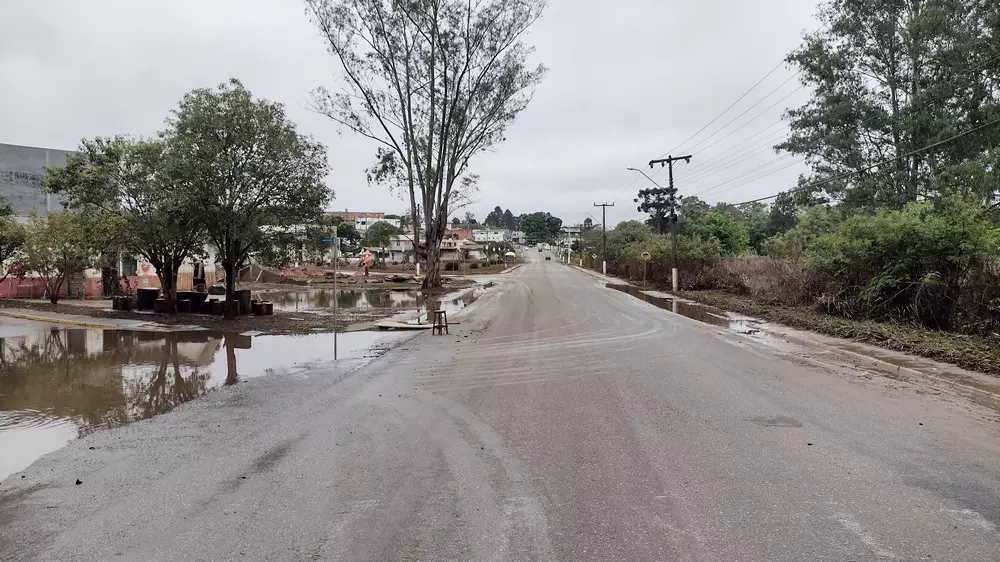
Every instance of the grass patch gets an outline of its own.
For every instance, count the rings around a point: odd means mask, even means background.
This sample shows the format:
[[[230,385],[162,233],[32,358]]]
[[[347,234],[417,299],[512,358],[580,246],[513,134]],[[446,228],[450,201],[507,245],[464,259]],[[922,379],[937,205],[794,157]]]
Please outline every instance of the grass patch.
[[[680,295],[695,301],[726,310],[752,316],[788,326],[855,341],[951,363],[968,369],[1000,376],[1000,337],[973,336],[930,330],[920,326],[857,320],[827,315],[805,307],[790,307],[751,297],[734,295],[718,291],[683,291]]]

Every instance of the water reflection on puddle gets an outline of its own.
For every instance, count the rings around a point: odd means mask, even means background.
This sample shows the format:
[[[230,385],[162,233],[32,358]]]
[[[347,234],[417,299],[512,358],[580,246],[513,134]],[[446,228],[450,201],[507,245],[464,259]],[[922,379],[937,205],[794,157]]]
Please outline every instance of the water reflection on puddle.
[[[440,295],[426,295],[417,290],[363,289],[337,289],[336,294],[336,306],[340,309],[368,310],[379,309],[421,309],[425,311],[429,309],[446,310],[450,313],[454,313],[475,301],[478,296],[478,291],[467,291],[459,295],[452,294]],[[262,292],[261,297],[274,303],[274,309],[289,312],[310,312],[325,313],[333,310],[335,292],[331,289],[304,289]]]
[[[37,325],[21,327],[21,335],[0,338],[0,480],[26,467],[38,457],[96,429],[119,426],[165,412],[216,387],[267,374],[284,373],[313,364],[327,363],[334,360],[334,335],[329,333],[300,336],[253,336],[206,331],[168,333],[119,330],[47,328]],[[349,367],[382,353],[401,336],[369,332],[336,334],[337,360]]]
[[[638,288],[626,285],[608,283],[606,287],[626,293],[656,306],[680,315],[705,323],[729,329],[737,333],[754,334],[760,331],[760,321],[748,318],[734,318],[726,312],[712,307],[696,304],[670,297],[663,297],[647,294]]]

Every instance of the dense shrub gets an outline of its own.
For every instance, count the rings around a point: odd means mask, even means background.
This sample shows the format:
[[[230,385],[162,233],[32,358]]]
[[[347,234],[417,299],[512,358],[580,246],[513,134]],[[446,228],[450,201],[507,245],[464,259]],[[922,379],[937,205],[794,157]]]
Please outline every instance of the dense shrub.
[[[834,233],[817,238],[807,249],[808,264],[819,274],[830,278],[822,304],[832,312],[848,315],[883,316],[912,318],[928,326],[941,329],[952,329],[964,292],[980,292],[988,299],[988,292],[999,280],[988,273],[995,267],[1000,247],[1000,231],[982,205],[953,196],[931,202],[912,203],[901,210],[883,210],[873,215],[856,215],[845,220]]]
[[[479,269],[480,265],[478,262],[473,262],[469,264],[469,269],[474,270],[475,270]]]

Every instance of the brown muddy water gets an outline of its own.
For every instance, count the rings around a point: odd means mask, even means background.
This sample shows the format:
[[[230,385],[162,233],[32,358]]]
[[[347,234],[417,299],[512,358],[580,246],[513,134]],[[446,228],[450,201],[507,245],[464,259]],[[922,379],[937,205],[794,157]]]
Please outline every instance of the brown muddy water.
[[[167,332],[63,328],[28,322],[15,322],[0,319],[0,480],[29,466],[35,459],[97,429],[115,427],[160,414],[219,387],[253,377],[272,374],[287,374],[312,366],[329,365],[350,370],[383,353],[402,337],[398,335],[367,332],[310,334],[303,336],[255,336],[211,331]]]
[[[479,290],[474,290],[442,295],[425,295],[418,290],[362,289],[339,289],[335,292],[331,289],[304,289],[298,290],[264,291],[260,293],[261,297],[274,303],[275,310],[291,312],[332,313],[336,294],[336,307],[341,310],[375,311],[416,310],[424,312],[431,309],[438,310],[445,310],[450,314],[458,311],[475,301],[479,294]]]
[[[646,294],[642,289],[627,285],[608,283],[606,287],[623,292],[668,311],[708,324],[724,328],[742,334],[755,334],[760,332],[761,321],[756,319],[743,317],[736,317],[722,310],[707,306],[671,297],[663,297]]]

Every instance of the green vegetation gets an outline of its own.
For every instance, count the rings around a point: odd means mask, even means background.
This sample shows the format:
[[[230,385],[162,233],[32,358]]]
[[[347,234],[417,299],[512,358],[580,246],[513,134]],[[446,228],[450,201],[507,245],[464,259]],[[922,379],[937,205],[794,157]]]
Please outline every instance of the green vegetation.
[[[562,227],[562,220],[553,216],[547,212],[537,212],[521,216],[519,220],[519,227],[525,234],[527,245],[533,245],[539,243],[553,243],[559,234]]]
[[[37,273],[42,279],[48,300],[53,304],[57,304],[63,286],[72,275],[77,274],[99,263],[102,255],[107,251],[106,241],[116,239],[121,227],[120,223],[109,215],[78,212],[50,213],[48,218],[32,217],[26,228],[25,244],[18,264],[25,270]]]
[[[164,293],[171,302],[175,300],[178,270],[185,260],[202,252],[205,239],[205,219],[199,216],[195,193],[184,183],[169,173],[185,165],[168,152],[166,139],[145,140],[117,137],[109,139],[100,138],[82,141],[79,150],[71,155],[64,166],[48,168],[45,181],[49,190],[66,196],[72,208],[89,213],[102,213],[116,217],[125,227],[118,233],[117,242],[123,252],[143,257],[154,266]]]
[[[364,246],[372,248],[377,247],[386,247],[390,245],[392,238],[400,233],[400,230],[387,222],[377,222],[370,225],[363,238],[362,242]]]
[[[826,2],[821,11],[822,30],[806,36],[803,46],[787,57],[813,95],[805,105],[786,113],[792,133],[775,149],[805,159],[811,169],[795,188],[775,196],[771,203],[711,204],[691,196],[679,202],[677,248],[683,290],[720,290],[709,294],[714,304],[781,322],[908,351],[926,347],[926,355],[998,372],[995,359],[985,362],[984,355],[1000,334],[1000,171],[1000,60],[992,46],[1000,43],[1000,6],[964,0],[926,0],[920,3],[839,1]],[[649,227],[663,217],[651,213],[650,221],[621,223],[608,236],[609,271],[633,278],[648,271],[653,281],[669,285],[670,236],[655,235]],[[636,260],[646,250],[655,262],[646,268]],[[600,248],[589,238],[585,246]]]
[[[227,298],[232,300],[236,270],[258,253],[274,252],[274,248],[301,248],[305,242],[296,236],[316,236],[317,232],[307,229],[297,233],[285,230],[300,224],[324,226],[318,221],[330,194],[323,181],[328,172],[325,147],[298,133],[280,104],[255,99],[238,81],[233,80],[214,89],[196,89],[185,96],[156,140],[124,138],[85,140],[64,166],[47,169],[46,184],[50,191],[65,195],[73,207],[90,216],[103,216],[122,225],[112,234],[97,235],[93,240],[114,248],[93,247],[94,255],[115,255],[120,251],[141,255],[155,267],[169,302],[175,302],[178,267],[189,257],[201,254],[207,241],[213,245],[216,257],[226,270]],[[36,244],[25,268],[47,277],[38,267],[53,270],[42,257],[43,245]],[[65,228],[58,220],[51,228]]]
[[[0,205],[0,267],[3,267],[4,274],[0,279],[0,283],[12,273],[10,266],[16,262],[26,242],[27,233],[24,227],[14,218],[13,207],[8,203]]]

